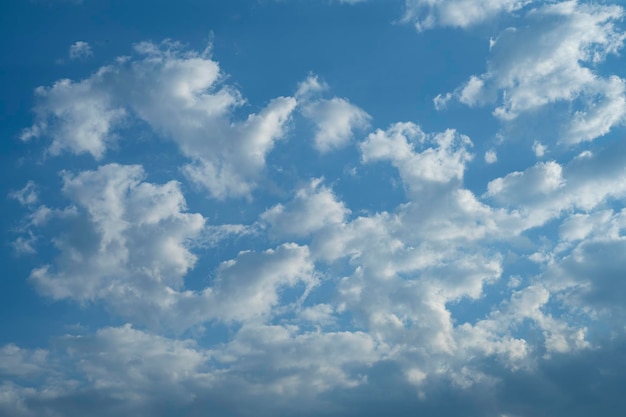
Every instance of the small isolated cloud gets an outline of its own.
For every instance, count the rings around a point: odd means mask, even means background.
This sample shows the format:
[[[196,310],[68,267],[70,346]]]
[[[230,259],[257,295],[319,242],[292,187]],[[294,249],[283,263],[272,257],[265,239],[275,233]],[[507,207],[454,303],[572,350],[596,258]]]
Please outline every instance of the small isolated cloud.
[[[486,163],[491,164],[495,163],[498,160],[496,151],[492,149],[486,152],[484,156],[484,159]]]
[[[319,152],[323,153],[340,148],[348,144],[356,129],[362,130],[369,126],[370,116],[363,110],[344,99],[338,98],[333,98],[329,100],[317,100],[306,105],[303,110],[303,114],[314,122],[316,126],[316,132],[314,138],[314,146]]]
[[[93,52],[91,46],[86,42],[82,41],[78,41],[71,45],[69,51],[69,55],[70,59],[74,60],[79,59],[85,59],[92,56]]]
[[[454,97],[451,93],[447,93],[443,95],[439,94],[433,99],[433,103],[436,110],[444,110],[447,106],[448,102]]]
[[[547,147],[541,143],[537,141],[534,141],[532,148],[533,152],[535,153],[536,157],[540,158],[544,156],[547,151]]]

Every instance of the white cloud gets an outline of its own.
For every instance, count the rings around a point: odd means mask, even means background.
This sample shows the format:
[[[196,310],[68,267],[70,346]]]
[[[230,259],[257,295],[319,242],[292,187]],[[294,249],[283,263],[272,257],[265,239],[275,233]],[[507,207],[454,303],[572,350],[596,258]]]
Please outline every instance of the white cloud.
[[[403,20],[413,22],[419,31],[430,29],[436,26],[448,26],[465,28],[478,24],[495,17],[502,13],[510,13],[520,9],[526,5],[532,2],[532,0],[492,0],[488,1],[480,0],[406,0],[405,4],[406,12]]]
[[[58,81],[51,87],[40,87],[35,90],[40,103],[36,108],[38,121],[31,127],[25,130],[20,138],[25,141],[42,136],[49,136],[52,140],[48,150],[53,155],[57,155],[64,151],[68,151],[74,154],[91,154],[94,158],[99,159],[103,157],[106,151],[118,138],[114,131],[127,115],[125,109],[115,104],[109,92],[101,86],[108,79],[115,76],[112,68],[104,67],[89,79],[78,82],[73,82],[67,79]]]
[[[586,141],[590,141],[606,134],[616,125],[623,124],[626,113],[626,88],[623,79],[616,76],[612,76],[607,80],[599,81],[596,86],[591,87],[590,95],[594,95],[604,96],[598,103],[591,100],[587,107],[583,110],[576,111],[573,116],[572,122],[563,135],[563,141],[569,143],[576,143]]]
[[[295,311],[308,294],[319,283],[309,256],[308,248],[292,244],[284,244],[274,249],[270,249],[262,252],[244,251],[231,260],[222,262],[215,272],[212,285],[197,291],[182,288],[178,290],[165,285],[158,285],[146,291],[145,285],[135,282],[127,282],[125,291],[117,291],[105,295],[105,301],[118,314],[156,329],[168,329],[181,333],[190,328],[209,322],[221,322],[227,324],[253,322],[263,323],[272,320],[276,315],[285,314]],[[298,294],[284,299],[282,292],[292,288]]]
[[[495,179],[488,184],[488,196],[495,197],[501,202],[516,206],[521,203],[532,201],[534,199],[544,197],[549,195],[564,185],[564,180],[562,176],[562,167],[554,161],[543,163],[539,163],[531,168],[523,172],[513,172],[502,178]]]
[[[300,100],[306,100],[311,98],[311,96],[324,91],[328,89],[328,85],[324,82],[320,80],[318,76],[314,74],[310,74],[305,80],[299,83],[298,88],[296,93],[296,97]]]
[[[364,129],[369,126],[370,116],[363,110],[344,99],[338,98],[334,98],[329,100],[317,100],[305,105],[303,109],[303,114],[314,122],[316,126],[316,131],[314,139],[314,146],[320,152],[324,153],[345,146],[351,139],[356,129]]]
[[[140,165],[107,164],[92,170],[62,173],[62,197],[70,204],[65,210],[41,205],[33,182],[9,195],[28,209],[26,232],[15,244],[31,254],[40,236],[30,232],[57,223],[45,232],[57,255],[49,264],[32,270],[31,281],[40,293],[51,298],[100,303],[114,316],[134,323],[55,339],[49,349],[26,349],[11,343],[0,348],[0,374],[8,379],[0,385],[0,415],[200,415],[208,409],[226,415],[341,415],[348,403],[363,404],[364,414],[382,414],[370,404],[372,391],[381,388],[411,413],[433,412],[431,397],[451,399],[467,414],[480,415],[460,400],[493,404],[493,415],[522,415],[502,390],[549,382],[549,377],[536,371],[538,365],[568,370],[563,358],[590,358],[595,334],[588,329],[598,317],[613,317],[609,325],[623,328],[625,287],[617,278],[624,269],[626,214],[610,209],[626,196],[625,147],[617,141],[582,153],[570,161],[549,160],[492,180],[481,197],[464,187],[464,179],[474,157],[470,138],[452,129],[429,134],[413,123],[397,123],[371,133],[358,145],[363,173],[377,164],[388,164],[404,187],[403,201],[388,211],[359,211],[340,199],[339,185],[326,186],[320,177],[297,187],[289,201],[277,202],[274,195],[249,208],[258,221],[247,224],[208,225],[204,215],[189,212],[179,182],[153,183]],[[123,59],[80,82],[64,81],[40,90],[39,119],[23,137],[50,136],[49,153],[87,153],[100,159],[112,148],[126,120],[139,119],[160,135],[175,142],[188,161],[182,170],[215,197],[250,196],[263,172],[266,157],[288,128],[296,107],[315,122],[317,151],[325,152],[348,144],[355,129],[364,129],[371,117],[344,98],[319,99],[328,86],[311,74],[292,97],[275,97],[256,113],[240,118],[245,102],[209,55],[183,51],[177,44],[139,43],[136,57]],[[568,54],[583,54],[556,69],[517,38],[531,29],[508,32],[493,43],[495,60],[487,74],[472,77],[453,96],[470,106],[487,103],[491,93],[504,92],[505,116],[521,114],[559,100],[583,100],[616,91],[608,106],[591,103],[576,114],[568,137],[586,140],[618,123],[623,93],[621,78],[600,78],[589,68],[621,45],[621,39],[601,39],[619,9],[566,2],[549,4],[527,15],[549,26],[544,46],[570,47]],[[467,27],[501,13],[520,9],[526,2],[410,1],[414,7],[430,6],[420,23]],[[555,92],[541,83],[559,80],[562,68],[575,70],[573,90]],[[219,266],[199,272],[205,279],[199,283],[189,275],[201,255]],[[557,41],[557,34],[575,35],[570,26],[599,29],[588,38]],[[515,60],[531,57],[516,69],[498,61],[509,52]],[[520,44],[523,51],[504,51],[508,36]],[[254,237],[242,247],[231,247],[233,236]],[[536,140],[533,150],[538,158],[544,156],[547,146]],[[492,148],[483,155],[486,163],[495,163],[499,157]],[[453,94],[436,97],[435,105],[442,109]],[[90,102],[101,105],[91,113],[81,109]],[[531,259],[536,269],[516,270]],[[556,227],[530,231],[553,220]],[[595,23],[582,19],[584,14],[597,18]],[[203,207],[212,213],[217,204]]]
[[[222,199],[231,196],[248,196],[256,184],[256,180],[264,168],[266,154],[272,149],[274,142],[284,135],[285,125],[296,105],[296,99],[289,97],[280,97],[272,100],[257,114],[250,114],[245,121],[232,121],[231,111],[244,103],[240,93],[232,87],[221,85],[220,81],[223,76],[217,63],[205,56],[189,52],[182,52],[177,45],[167,48],[148,43],[142,43],[137,46],[139,52],[144,55],[144,59],[133,62],[131,75],[134,79],[135,94],[129,99],[136,113],[157,131],[174,140],[180,147],[182,153],[193,161],[184,168],[190,179],[205,187],[214,197]],[[162,81],[157,84],[153,83],[156,78]]]
[[[439,94],[433,99],[433,103],[436,110],[444,110],[447,106],[448,102],[453,98],[453,94],[451,93],[447,93],[443,95]]]
[[[412,193],[419,193],[432,184],[439,184],[462,180],[465,167],[465,163],[471,160],[472,156],[467,150],[472,144],[468,137],[451,130],[434,135],[426,135],[417,125],[410,123],[398,123],[393,125],[386,131],[379,130],[369,135],[365,141],[360,145],[363,161],[390,160],[393,165],[397,167],[405,184]],[[424,147],[426,148],[421,152],[417,151],[415,147]],[[431,143],[434,147],[425,147]]]
[[[23,140],[44,136],[51,136],[50,154],[56,155],[66,150],[76,154],[87,153],[100,159],[116,140],[115,130],[120,129],[125,118],[133,116],[145,121],[156,132],[177,143],[182,153],[192,161],[184,169],[190,179],[204,187],[216,198],[249,196],[265,166],[265,157],[276,141],[282,137],[296,102],[293,97],[279,97],[272,100],[257,114],[251,114],[243,121],[234,121],[233,111],[244,104],[241,94],[234,88],[223,83],[224,76],[217,63],[204,54],[185,51],[177,43],[165,42],[161,45],[146,42],[136,45],[137,57],[120,59],[113,65],[101,68],[96,74],[78,83],[63,79],[49,88],[41,87],[36,90],[41,103],[37,107],[38,121],[21,135]]]
[[[537,141],[534,141],[532,148],[534,153],[535,153],[536,157],[540,158],[544,156],[547,151],[547,147],[541,143]]]
[[[17,255],[32,254],[37,253],[35,246],[37,239],[30,231],[26,236],[20,236],[15,239],[12,243],[12,245]]]
[[[38,202],[39,197],[38,188],[36,184],[32,181],[28,181],[26,185],[22,189],[10,192],[9,197],[14,199],[18,201],[21,205],[26,206],[30,206]]]
[[[318,304],[313,306],[305,308],[300,312],[300,317],[305,320],[316,324],[323,325],[327,325],[335,323],[334,310],[333,306],[329,304]]]
[[[66,336],[59,342],[65,347],[71,358],[76,358],[78,367],[88,381],[92,381],[100,390],[116,398],[137,401],[148,397],[151,401],[154,395],[165,395],[168,401],[179,401],[190,400],[194,396],[185,388],[185,383],[202,383],[203,378],[208,379],[209,375],[202,372],[209,358],[206,351],[199,350],[194,340],[174,340],[140,331],[128,324],[121,327],[109,327],[101,329],[91,336]]]
[[[626,113],[626,103],[623,80],[617,76],[603,77],[598,74],[595,68],[609,55],[617,53],[622,47],[626,34],[615,24],[625,15],[622,7],[611,5],[579,4],[575,1],[566,1],[558,3],[548,3],[528,12],[522,22],[525,26],[505,30],[492,44],[488,71],[478,76],[473,75],[466,84],[458,88],[454,94],[459,101],[470,106],[482,105],[495,102],[494,116],[509,122],[524,113],[536,110],[553,103],[571,102],[575,110],[559,134],[561,142],[572,143],[592,140],[609,132],[612,127],[622,122]]]
[[[382,356],[377,343],[368,333],[360,332],[299,333],[296,327],[257,325],[247,325],[242,328],[233,339],[218,356],[219,360],[229,363],[234,373],[244,376],[258,389],[290,397],[302,396],[306,398],[315,399],[316,394],[334,389],[345,387],[353,387],[365,382],[365,378],[349,374],[350,366],[368,367]]]
[[[613,213],[609,210],[605,210],[599,211],[590,214],[576,213],[565,219],[559,228],[559,233],[561,240],[569,242],[573,241],[577,241],[585,239],[594,232],[609,237],[611,234],[609,230],[602,226],[609,224]]]
[[[266,251],[242,251],[233,259],[222,263],[205,289],[185,290],[183,279],[196,260],[188,246],[204,238],[204,217],[186,212],[184,199],[177,183],[155,184],[145,182],[142,167],[111,165],[76,174],[64,173],[64,195],[78,208],[65,232],[54,240],[61,254],[54,265],[33,271],[32,279],[43,293],[56,298],[101,299],[112,312],[153,328],[181,332],[209,321],[241,326],[225,344],[205,351],[188,342],[175,341],[127,327],[103,329],[88,340],[72,337],[65,338],[88,380],[97,381],[101,389],[129,401],[161,395],[188,403],[196,393],[207,387],[237,386],[244,393],[264,393],[314,401],[317,394],[339,389],[355,389],[368,383],[367,370],[380,363],[392,363],[410,371],[403,373],[404,381],[424,389],[444,373],[447,381],[466,390],[494,379],[475,362],[492,358],[511,372],[532,367],[537,347],[516,332],[522,321],[529,320],[540,329],[542,346],[538,353],[556,354],[589,348],[585,327],[550,313],[548,302],[568,293],[552,285],[515,285],[479,319],[466,321],[453,313],[456,303],[481,303],[487,288],[501,278],[505,258],[491,247],[494,240],[513,237],[537,223],[527,220],[537,212],[548,211],[541,221],[558,215],[567,207],[593,207],[612,193],[622,158],[615,149],[575,158],[568,166],[549,161],[491,182],[486,198],[511,207],[503,209],[488,206],[463,187],[464,172],[472,158],[470,139],[451,130],[436,134],[425,133],[414,123],[399,123],[370,134],[359,146],[363,163],[388,162],[396,168],[407,190],[407,201],[394,210],[350,219],[348,207],[318,178],[296,192],[291,201],[271,207],[260,216],[275,237],[310,239],[310,247],[287,243]],[[607,182],[595,199],[581,189]],[[349,314],[352,331],[334,331],[345,318]],[[331,279],[331,295],[313,291]],[[137,352],[148,344],[147,359],[136,363]],[[564,225],[563,237],[588,236],[590,232],[567,232]],[[239,233],[242,227],[227,227],[223,233]],[[315,333],[301,330],[300,325],[316,327]],[[119,352],[118,356],[100,355],[103,350]],[[322,275],[325,267],[342,274]],[[157,364],[164,360],[171,362],[174,369]],[[96,356],[91,345],[104,346]],[[206,364],[219,363],[219,373]]]
[[[71,45],[69,51],[69,55],[71,59],[84,59],[92,56],[93,52],[91,46],[86,42],[82,41],[78,41]]]
[[[486,152],[484,156],[484,159],[486,163],[491,164],[495,163],[498,160],[496,151],[492,149]]]
[[[626,293],[626,288],[618,278],[624,267],[623,257],[619,255],[625,249],[626,211],[600,210],[589,214],[581,213],[573,214],[564,220],[559,229],[561,241],[554,249],[552,255],[553,259],[540,277],[551,291],[556,293],[566,306],[575,310],[585,312],[593,317],[598,315],[609,324],[620,323],[625,313],[621,301]]]
[[[13,344],[9,344],[0,348],[0,375],[7,377],[15,376],[20,377],[37,376],[48,371],[48,351],[42,349],[30,350],[21,348]]]
[[[204,129],[193,132],[191,136],[181,136],[181,144],[183,152],[196,161],[185,166],[184,171],[191,180],[205,187],[215,198],[222,199],[231,196],[249,196],[252,190],[256,185],[255,181],[265,166],[265,156],[272,148],[276,140],[283,136],[284,128],[296,104],[295,99],[281,97],[274,100],[258,115],[252,115],[243,123],[230,127],[233,137],[229,137],[227,131],[224,136],[214,138],[220,143],[216,148],[210,148],[206,145],[196,148],[204,134]]]
[[[60,253],[55,266],[46,266],[33,270],[31,277],[39,291],[56,299],[71,298],[83,301],[109,297],[114,300],[135,294],[140,289],[144,289],[146,298],[155,286],[167,285],[180,288],[184,274],[194,265],[196,258],[187,248],[187,242],[199,234],[205,224],[202,215],[185,213],[185,201],[175,180],[162,185],[143,182],[145,175],[141,167],[111,164],[100,167],[97,171],[87,171],[77,174],[63,173],[63,193],[79,208],[79,212],[67,219],[66,232],[53,240]]]
[[[485,81],[480,78],[475,76],[471,76],[467,83],[460,89],[459,96],[459,100],[460,102],[469,106],[473,106],[479,103],[483,100],[481,96],[485,85]]]
[[[232,261],[223,262],[217,270],[213,285],[200,291],[184,290],[184,277],[195,266],[197,256],[190,251],[193,242],[202,241],[205,220],[201,215],[187,212],[184,198],[177,183],[173,181],[161,185],[145,182],[142,167],[111,164],[100,167],[97,171],[87,171],[77,174],[63,173],[63,192],[79,209],[65,219],[65,232],[52,239],[60,254],[53,264],[33,269],[30,279],[41,293],[55,299],[74,299],[80,301],[103,300],[111,312],[155,328],[177,328],[181,331],[208,320],[239,321],[268,318],[279,301],[279,290],[303,282],[309,290],[317,283],[306,247],[287,244],[262,252],[243,251]]]
[[[282,237],[304,236],[328,226],[342,223],[349,211],[342,202],[337,201],[331,190],[322,185],[322,179],[313,179],[309,186],[299,190],[292,201],[286,205],[279,204],[267,210],[261,215],[261,219],[270,224],[272,233]]]
[[[275,250],[268,250],[262,253],[248,252],[241,252],[235,260],[224,262],[219,268],[214,286],[203,293],[207,300],[213,305],[211,315],[226,321],[246,321],[271,316],[273,307],[278,306],[280,299],[279,290],[294,286],[299,283],[305,284],[309,289],[316,285],[317,281],[314,275],[314,269],[309,257],[308,248],[286,243]]]
[[[367,382],[364,374],[353,372],[356,363],[364,370],[380,358],[384,350],[365,332],[350,332],[308,333],[291,326],[248,324],[239,329],[230,342],[210,350],[202,348],[191,339],[175,340],[139,330],[128,324],[123,326],[102,328],[95,333],[81,336],[67,335],[56,340],[54,358],[66,371],[28,388],[16,384],[4,383],[0,386],[0,412],[6,411],[13,415],[56,415],[60,412],[75,413],[81,408],[73,402],[83,397],[93,415],[107,415],[116,410],[138,415],[147,409],[155,409],[156,415],[165,416],[172,410],[184,410],[195,403],[205,412],[207,407],[203,402],[213,403],[211,409],[235,408],[234,403],[243,402],[239,415],[253,415],[250,405],[254,405],[254,415],[269,416],[286,407],[298,410],[305,406],[320,407],[319,394],[335,389],[352,388]],[[23,350],[11,344],[10,349]]]
[[[546,221],[558,217],[567,210],[591,211],[613,198],[622,198],[626,193],[626,184],[624,178],[622,148],[620,144],[614,144],[595,153],[585,152],[576,157],[564,167],[554,161],[540,162],[522,172],[513,172],[504,177],[492,180],[488,185],[488,190],[485,195],[498,205],[509,207],[523,214],[526,219],[525,228],[543,225]]]

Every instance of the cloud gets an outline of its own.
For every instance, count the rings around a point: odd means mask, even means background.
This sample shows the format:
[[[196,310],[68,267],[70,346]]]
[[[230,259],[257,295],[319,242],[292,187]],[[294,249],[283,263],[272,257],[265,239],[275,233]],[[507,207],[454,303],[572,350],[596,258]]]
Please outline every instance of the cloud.
[[[199,350],[196,343],[190,340],[174,340],[137,330],[128,324],[121,327],[109,327],[101,329],[91,336],[65,336],[59,341],[71,357],[79,357],[78,367],[88,381],[96,381],[99,389],[119,399],[136,400],[145,397],[152,401],[155,395],[166,395],[170,400],[178,397],[179,401],[190,397],[183,384],[202,378],[202,371],[208,359],[207,353]]]
[[[536,157],[540,158],[544,156],[547,151],[547,147],[541,143],[537,141],[534,141],[532,148],[533,152],[535,153]]]
[[[113,76],[112,69],[104,67],[89,79],[77,82],[66,79],[58,81],[51,87],[38,87],[35,93],[41,104],[35,109],[37,116],[37,122],[31,127],[25,130],[21,136],[22,140],[27,141],[44,135],[50,137],[51,141],[48,151],[51,155],[58,155],[62,152],[68,151],[74,154],[89,154],[98,160],[103,157],[107,149],[117,141],[118,137],[115,133],[115,129],[128,114],[124,108],[114,104],[114,99],[102,84],[106,84],[105,79]]]
[[[493,164],[493,163],[497,162],[497,154],[495,150],[491,149],[492,150],[489,150],[485,153],[484,158],[485,162],[489,164]]]
[[[432,28],[436,26],[447,26],[465,28],[475,25],[496,17],[500,14],[505,13],[510,13],[521,9],[526,5],[532,3],[532,0],[494,0],[490,1],[472,0],[406,0],[405,5],[406,10],[403,20],[407,22],[413,22],[416,28],[421,31]]]
[[[130,297],[140,289],[148,295],[156,286],[167,285],[175,288],[182,286],[182,278],[194,264],[197,258],[187,249],[187,242],[199,234],[204,225],[204,218],[198,214],[185,213],[185,202],[177,182],[173,181],[160,185],[144,182],[145,174],[140,166],[125,166],[110,163],[94,171],[85,171],[78,174],[63,173],[63,194],[78,207],[77,212],[64,220],[65,232],[53,240],[60,254],[55,266],[48,265],[32,270],[31,279],[41,293],[56,299],[68,298],[85,301],[108,297],[123,302],[125,293]]]
[[[609,200],[622,198],[625,193],[622,148],[622,144],[612,144],[603,149],[599,149],[594,153],[586,151],[573,158],[565,167],[554,161],[540,162],[522,172],[513,172],[503,177],[490,181],[485,196],[498,205],[507,206],[525,213],[528,222],[527,227],[541,226],[548,220],[559,217],[567,211],[574,210],[589,211],[599,208]]]
[[[551,194],[558,189],[563,186],[565,182],[562,177],[562,168],[558,163],[551,161],[552,162],[540,163],[522,173],[520,172],[513,172],[502,178],[495,179],[488,184],[487,196],[497,197],[498,201],[510,203],[516,206],[521,203],[526,203],[535,198],[540,198]]]
[[[581,392],[608,405],[623,380],[623,327],[625,286],[621,284],[626,213],[620,206],[626,192],[624,144],[618,141],[597,144],[571,158],[550,144],[550,158],[512,172],[498,170],[497,179],[484,176],[508,162],[506,149],[489,149],[475,165],[472,139],[453,128],[431,133],[411,121],[374,129],[356,144],[356,161],[342,160],[348,166],[360,163],[358,176],[328,180],[305,167],[280,184],[288,198],[264,192],[260,201],[250,199],[266,171],[266,159],[302,113],[318,153],[342,148],[373,122],[371,116],[345,98],[324,98],[329,87],[314,74],[304,79],[293,96],[274,97],[253,112],[208,51],[198,53],[169,42],[137,44],[133,56],[121,58],[81,81],[63,80],[38,90],[37,118],[22,139],[45,139],[48,155],[86,154],[89,167],[61,171],[59,195],[45,202],[34,182],[9,194],[27,210],[16,246],[33,254],[39,241],[50,245],[54,253],[40,255],[29,279],[42,297],[105,307],[105,326],[56,337],[43,349],[11,343],[0,347],[0,414],[13,416],[98,415],[202,416],[208,409],[219,415],[426,415],[588,415],[598,411]],[[436,26],[470,27],[503,13],[519,12],[527,25],[505,31],[493,44],[488,72],[472,76],[455,92],[438,96],[433,103],[442,110],[453,98],[471,107],[496,103],[496,115],[509,121],[565,101],[569,123],[561,130],[573,143],[590,140],[615,126],[622,116],[623,81],[618,77],[601,77],[595,66],[620,49],[623,37],[614,25],[624,12],[618,7],[552,1],[529,11],[526,1],[407,1],[421,30]],[[179,168],[194,186],[195,197],[248,197],[235,202],[187,200],[179,181],[154,180],[148,166],[99,162],[130,140],[130,125],[175,144],[185,160]],[[400,185],[385,210],[361,210],[349,196],[354,183],[385,200],[386,179]],[[247,209],[241,224],[209,224],[209,219]],[[546,134],[532,145],[537,159],[547,155]]]
[[[356,130],[363,130],[369,127],[371,116],[362,109],[351,103],[347,99],[335,97],[328,99],[319,98],[320,94],[328,90],[329,86],[316,75],[311,74],[299,84],[297,92],[295,96],[298,100],[302,115],[315,125],[314,146],[319,153],[326,153],[344,147],[348,144]]]
[[[329,100],[318,100],[306,105],[303,110],[303,114],[314,122],[316,126],[316,131],[314,139],[314,146],[319,152],[324,153],[343,147],[348,143],[352,136],[355,129],[364,129],[369,126],[370,116],[361,109],[344,99],[338,98],[334,98]]]
[[[55,156],[66,150],[76,154],[87,153],[100,160],[119,138],[115,131],[123,129],[125,120],[136,118],[144,121],[155,132],[177,143],[182,154],[191,160],[183,169],[190,179],[206,189],[216,198],[249,196],[265,166],[265,159],[276,141],[283,137],[289,119],[297,101],[291,97],[279,97],[272,100],[257,114],[250,114],[245,120],[234,120],[234,111],[245,103],[237,89],[222,83],[225,77],[218,64],[205,53],[186,51],[178,44],[167,41],[159,45],[146,42],[135,45],[135,58],[120,58],[113,64],[102,68],[90,77],[78,82],[62,80],[47,88],[37,88],[39,103],[36,109],[38,117],[36,123],[22,134],[22,140],[28,140],[40,136],[53,138],[48,151]]]
[[[613,5],[580,4],[574,1],[546,4],[530,11],[525,15],[524,26],[505,30],[491,45],[491,58],[486,72],[478,76],[471,76],[468,81],[454,92],[456,99],[469,106],[497,103],[492,114],[504,121],[510,121],[525,113],[541,109],[550,104],[569,102],[574,110],[560,132],[560,142],[571,144],[592,140],[609,132],[612,127],[622,122],[626,109],[623,80],[616,76],[602,77],[595,69],[607,56],[617,53],[622,47],[626,34],[616,25],[625,13],[621,7]],[[439,108],[453,96],[440,96],[434,102]]]
[[[309,74],[307,78],[299,84],[296,94],[296,98],[305,101],[311,99],[314,95],[324,91],[328,90],[329,86],[325,82],[321,81],[317,75],[313,74]]]
[[[270,224],[272,233],[282,237],[303,236],[310,234],[330,225],[342,223],[349,211],[342,202],[337,201],[332,191],[322,185],[322,179],[313,179],[309,186],[299,190],[296,194],[294,199],[286,205],[279,204],[267,210],[261,215],[261,219]]]
[[[267,319],[271,317],[273,308],[278,306],[280,301],[284,303],[289,300],[280,300],[279,291],[285,288],[294,287],[301,282],[309,289],[302,292],[305,297],[308,290],[317,283],[314,273],[313,265],[310,260],[308,248],[292,244],[285,244],[274,250],[268,250],[260,253],[250,252],[241,252],[235,260],[224,262],[220,267],[213,287],[204,291],[205,300],[213,304],[209,317],[215,317],[228,322],[233,321],[246,321],[260,319]]]
[[[417,366],[412,362],[400,363],[384,359],[390,352],[363,332],[294,333],[294,329],[278,326],[247,326],[238,331],[230,343],[220,348],[205,350],[189,339],[178,340],[165,338],[124,325],[120,327],[106,327],[93,334],[81,336],[66,335],[58,340],[53,354],[55,360],[71,371],[30,386],[6,382],[0,385],[0,411],[7,415],[23,416],[90,413],[95,416],[121,412],[167,417],[177,415],[200,416],[206,409],[243,416],[259,415],[268,416],[284,411],[310,416],[349,415],[377,415],[393,401],[397,416],[410,416],[417,411],[426,416],[453,415],[470,410],[477,415],[485,415],[485,401],[497,415],[526,415],[530,412],[581,416],[602,406],[589,404],[584,392],[608,407],[618,406],[614,397],[623,379],[622,361],[614,361],[623,354],[623,339],[617,339],[603,349],[585,350],[572,354],[557,354],[549,360],[541,358],[541,367],[511,371],[497,364],[486,364],[497,376],[497,380],[472,375],[469,367],[476,359],[466,362],[464,376],[475,378],[472,384],[464,388],[446,382],[442,373],[430,378],[426,385]],[[383,398],[379,394],[384,386],[390,393]],[[554,396],[563,399],[554,404]]]
[[[38,202],[39,197],[38,188],[34,181],[28,181],[26,185],[22,189],[10,192],[9,197],[14,199],[18,201],[21,205],[26,206],[30,206]]]
[[[63,174],[63,194],[78,208],[75,213],[62,220],[65,232],[52,239],[59,253],[54,264],[41,266],[32,271],[30,279],[41,294],[56,299],[72,299],[83,303],[102,300],[113,313],[156,328],[160,327],[184,329],[210,320],[241,321],[271,317],[272,309],[279,302],[279,290],[303,282],[308,287],[316,286],[316,281],[306,247],[288,244],[262,252],[241,252],[234,260],[223,262],[217,270],[213,286],[196,292],[184,289],[184,278],[196,263],[197,257],[190,248],[201,240],[206,221],[200,214],[187,212],[185,201],[178,183],[173,181],[163,184],[146,183],[142,167],[108,164],[97,170]]]
[[[410,123],[396,123],[386,131],[378,130],[370,135],[360,146],[364,163],[380,160],[390,160],[399,170],[404,183],[411,192],[418,193],[432,184],[438,184],[462,180],[465,167],[465,163],[471,160],[472,156],[467,150],[472,144],[468,137],[451,130],[434,135],[425,135],[417,125]],[[415,152],[415,145],[422,146],[431,142],[437,146],[425,148],[423,152]]]
[[[92,56],[93,52],[91,46],[86,42],[82,41],[78,41],[70,46],[69,53],[70,59],[74,60],[77,59],[85,59]]]
[[[576,213],[566,218],[561,224],[559,230],[561,241],[550,254],[551,260],[541,277],[553,292],[558,293],[564,304],[575,310],[581,311],[604,320],[611,326],[620,326],[619,321],[624,313],[621,301],[626,289],[617,277],[624,266],[621,256],[616,255],[624,249],[624,241],[623,234],[626,229],[626,212],[607,209],[594,212],[590,214]]]
[[[48,363],[48,352],[42,349],[30,350],[21,348],[13,344],[9,344],[0,348],[0,373],[5,377],[22,377],[37,376],[45,372],[49,366]]]

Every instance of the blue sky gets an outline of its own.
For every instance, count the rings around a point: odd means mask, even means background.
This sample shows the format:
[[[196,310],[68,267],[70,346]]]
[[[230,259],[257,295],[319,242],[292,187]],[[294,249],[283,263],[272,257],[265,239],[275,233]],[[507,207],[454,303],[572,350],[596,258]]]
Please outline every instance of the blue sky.
[[[3,266],[0,288],[0,416],[342,416],[397,415],[504,417],[621,415],[620,398],[626,372],[625,312],[626,148],[623,141],[626,101],[623,54],[626,10],[616,2],[516,0],[278,0],[110,2],[58,0],[29,0],[1,5],[0,106]]]

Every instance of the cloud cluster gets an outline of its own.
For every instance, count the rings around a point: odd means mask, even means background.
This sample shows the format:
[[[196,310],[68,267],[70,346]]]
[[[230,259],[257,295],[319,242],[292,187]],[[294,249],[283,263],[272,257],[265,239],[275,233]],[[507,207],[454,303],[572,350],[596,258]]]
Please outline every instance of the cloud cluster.
[[[441,110],[452,97],[469,106],[496,104],[493,114],[501,120],[511,121],[526,113],[540,111],[550,104],[570,103],[570,113],[558,133],[561,142],[571,144],[592,140],[609,132],[612,127],[621,123],[626,113],[626,99],[623,79],[616,75],[601,76],[595,68],[610,55],[617,53],[622,47],[626,35],[619,27],[619,21],[624,17],[624,9],[615,5],[580,4],[576,0],[546,4],[527,12],[525,25],[518,28],[508,28],[491,43],[491,57],[488,64],[488,71],[480,75],[474,75],[453,93],[438,96],[435,100],[435,106]]]
[[[119,132],[130,117],[145,121],[155,133],[175,142],[183,154],[191,160],[183,169],[191,180],[204,187],[216,198],[248,196],[265,166],[265,156],[282,136],[297,101],[291,97],[279,97],[270,101],[258,114],[250,114],[243,120],[235,120],[234,111],[245,103],[239,91],[223,83],[225,76],[208,54],[185,51],[180,45],[167,41],[159,45],[147,42],[135,45],[135,58],[120,58],[115,64],[103,67],[90,77],[78,82],[62,80],[49,87],[41,87],[36,91],[40,102],[37,108],[38,121],[21,135],[24,140],[42,136],[53,139],[48,151],[55,156],[65,150],[75,154],[87,153],[100,160],[119,138]]]
[[[525,24],[505,30],[491,45],[488,70],[434,102],[441,109],[453,99],[469,106],[494,105],[494,115],[507,123],[525,117],[565,114],[560,139],[571,153],[554,151],[550,136],[535,139],[533,152],[540,160],[518,170],[500,166],[510,155],[491,147],[477,164],[476,139],[452,128],[432,133],[411,120],[376,128],[375,118],[347,98],[327,96],[330,87],[311,74],[290,95],[273,98],[254,113],[209,53],[188,51],[172,41],[137,43],[133,56],[120,58],[80,81],[62,80],[38,90],[35,123],[23,132],[22,140],[41,139],[47,156],[89,155],[85,164],[62,170],[54,204],[33,180],[8,195],[26,211],[15,248],[38,257],[28,280],[42,297],[87,308],[103,305],[111,322],[56,336],[45,349],[9,343],[0,346],[0,415],[21,416],[95,415],[198,416],[207,414],[253,416],[298,415],[474,415],[478,416],[589,415],[615,406],[615,388],[624,382],[624,286],[621,282],[626,236],[626,153],[621,141],[596,141],[585,150],[575,148],[607,133],[621,122],[626,112],[623,79],[600,72],[600,63],[621,49],[625,36],[616,24],[624,15],[622,7],[575,2],[406,0],[407,16],[420,30],[440,26],[467,28],[508,12]],[[365,210],[345,195],[346,178],[298,177],[293,188],[277,196],[261,186],[268,157],[293,126],[312,145],[301,158],[344,158],[341,163],[358,167],[349,181],[359,181],[362,172],[386,172],[398,186],[398,203],[385,210]],[[178,181],[152,173],[150,164],[111,163],[144,128],[150,139],[172,141],[182,157]],[[214,213],[244,210],[251,212],[245,224],[219,224]],[[467,173],[486,165],[480,187],[470,187]],[[578,393],[585,392],[603,405],[592,407]],[[375,198],[386,198],[386,192],[366,185]],[[50,246],[51,254],[36,250],[42,240]]]

